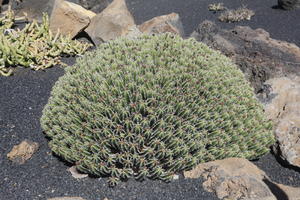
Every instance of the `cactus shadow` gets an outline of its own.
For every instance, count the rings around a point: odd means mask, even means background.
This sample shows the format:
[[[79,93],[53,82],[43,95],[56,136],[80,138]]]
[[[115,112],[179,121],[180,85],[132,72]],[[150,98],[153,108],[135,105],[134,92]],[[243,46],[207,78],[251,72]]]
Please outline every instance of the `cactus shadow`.
[[[279,5],[275,5],[270,8],[278,10],[283,10]]]

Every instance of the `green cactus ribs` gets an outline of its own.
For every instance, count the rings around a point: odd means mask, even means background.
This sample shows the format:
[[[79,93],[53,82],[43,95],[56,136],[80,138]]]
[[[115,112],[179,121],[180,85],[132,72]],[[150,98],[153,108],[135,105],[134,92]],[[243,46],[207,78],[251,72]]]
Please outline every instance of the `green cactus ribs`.
[[[39,24],[35,21],[26,25],[24,29],[21,30],[17,29],[12,29],[15,22],[14,12],[9,9],[4,16],[0,18],[0,75],[9,76],[14,72],[8,67],[15,66],[19,66],[28,67],[35,70],[45,69],[57,64],[64,65],[59,58],[60,54],[75,55],[80,55],[84,53],[91,44],[82,43],[60,34],[53,35],[49,28],[49,22],[48,15],[44,13],[43,19],[43,23]]]
[[[65,75],[60,78],[53,88],[50,99],[44,109],[41,121],[42,127],[47,136],[51,138],[49,145],[53,152],[70,162],[75,163],[78,170],[98,176],[108,176],[110,185],[114,186],[121,180],[132,178],[140,180],[148,178],[170,181],[174,173],[190,169],[199,163],[229,157],[241,157],[249,159],[255,159],[268,152],[270,146],[274,141],[272,126],[269,121],[265,119],[262,106],[255,98],[253,90],[245,79],[241,71],[226,57],[193,39],[184,40],[180,37],[169,34],[163,34],[152,36],[142,36],[135,40],[122,38],[103,44],[93,52],[89,52],[77,60],[75,67],[67,67]]]

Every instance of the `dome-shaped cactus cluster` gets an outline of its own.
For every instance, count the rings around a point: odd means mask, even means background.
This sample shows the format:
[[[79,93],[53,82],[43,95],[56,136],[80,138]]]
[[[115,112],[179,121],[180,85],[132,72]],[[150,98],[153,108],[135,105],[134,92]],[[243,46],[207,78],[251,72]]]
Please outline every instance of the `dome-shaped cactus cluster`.
[[[254,96],[253,91],[239,69],[226,57],[193,39],[184,40],[176,36],[167,34],[152,36],[143,36],[135,40],[122,38],[101,45],[97,50],[88,53],[77,61],[76,66],[66,68],[66,74],[55,84],[48,103],[43,111],[43,115],[41,119],[42,127],[47,135],[51,138],[49,145],[54,152],[68,161],[76,164],[78,170],[95,175],[110,177],[109,181],[111,185],[115,185],[118,181],[132,177],[142,179],[146,177],[169,181],[175,172],[190,169],[199,163],[232,156],[254,159],[269,151],[269,147],[274,141],[271,124],[264,118],[263,109]]]

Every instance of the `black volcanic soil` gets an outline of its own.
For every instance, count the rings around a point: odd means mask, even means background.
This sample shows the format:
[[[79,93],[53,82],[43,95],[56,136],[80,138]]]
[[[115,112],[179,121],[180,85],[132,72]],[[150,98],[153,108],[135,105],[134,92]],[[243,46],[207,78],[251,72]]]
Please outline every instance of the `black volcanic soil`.
[[[47,140],[42,132],[39,122],[42,110],[49,97],[51,89],[58,78],[65,73],[62,67],[54,67],[43,71],[36,72],[26,69],[18,69],[14,76],[8,77],[0,77],[0,200],[42,200],[53,197],[68,196],[79,196],[88,200],[101,200],[106,197],[112,200],[210,200],[217,199],[215,195],[204,191],[201,185],[202,179],[188,180],[181,178],[168,183],[147,180],[143,182],[130,181],[122,183],[113,189],[107,186],[106,179],[90,177],[78,180],[72,177],[70,173],[66,171],[69,166],[51,154],[47,144]],[[230,8],[236,8],[244,4],[254,10],[256,14],[251,21],[230,24],[218,23],[224,27],[231,28],[236,25],[248,25],[253,28],[263,28],[269,32],[273,38],[295,43],[300,46],[300,11],[286,11],[271,8],[276,5],[277,0],[251,0],[247,1],[235,0],[227,0],[224,5]],[[127,0],[128,7],[133,14],[137,24],[156,16],[173,12],[180,13],[187,36],[205,19],[216,21],[218,15],[207,11],[207,4],[216,2],[211,0],[190,0],[186,1],[180,0]],[[254,163],[264,170],[271,179],[279,183],[300,187],[300,172],[295,170],[284,167],[277,161],[273,155],[269,154]],[[15,145],[26,139],[39,143],[40,149],[23,165],[12,164],[5,156]],[[74,63],[74,57],[66,59],[70,65]]]

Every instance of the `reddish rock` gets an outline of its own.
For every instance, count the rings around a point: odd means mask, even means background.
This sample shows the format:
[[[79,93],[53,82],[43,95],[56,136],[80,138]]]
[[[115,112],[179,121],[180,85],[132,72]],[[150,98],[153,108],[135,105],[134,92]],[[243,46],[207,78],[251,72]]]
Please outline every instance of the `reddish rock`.
[[[32,156],[37,150],[39,146],[38,143],[37,143],[27,140],[22,141],[19,145],[15,145],[11,151],[7,154],[8,159],[18,164],[24,164],[26,161],[27,160],[31,158]]]
[[[183,28],[182,23],[178,14],[176,13],[171,13],[171,14],[155,17],[149,20],[138,26],[141,31],[142,32],[148,34],[153,34],[169,32],[180,35],[180,36],[184,36],[184,32]]]
[[[59,28],[59,32],[63,35],[70,35],[72,39],[74,37],[88,26],[92,18],[97,15],[94,12],[87,10],[79,5],[66,1],[60,0],[56,0],[51,14],[50,21],[50,28],[53,33],[56,33]]]
[[[202,177],[204,180],[203,185],[204,189],[210,192],[214,192],[220,199],[226,199],[235,200],[243,198],[244,199],[276,200],[276,197],[272,193],[268,187],[263,180],[267,178],[266,174],[252,163],[245,159],[239,158],[229,158],[227,159],[214,161],[206,163],[200,164],[191,171],[184,172],[184,176],[187,178],[195,178]]]
[[[300,200],[300,188],[292,187],[284,185],[271,181],[267,175],[255,165],[243,158],[229,158],[227,159],[214,161],[206,163],[200,164],[193,169],[184,173],[185,178],[197,178],[202,177],[204,181],[203,184],[204,189],[210,192],[214,192],[220,199],[229,200],[245,199],[246,200],[275,200],[279,199]]]

